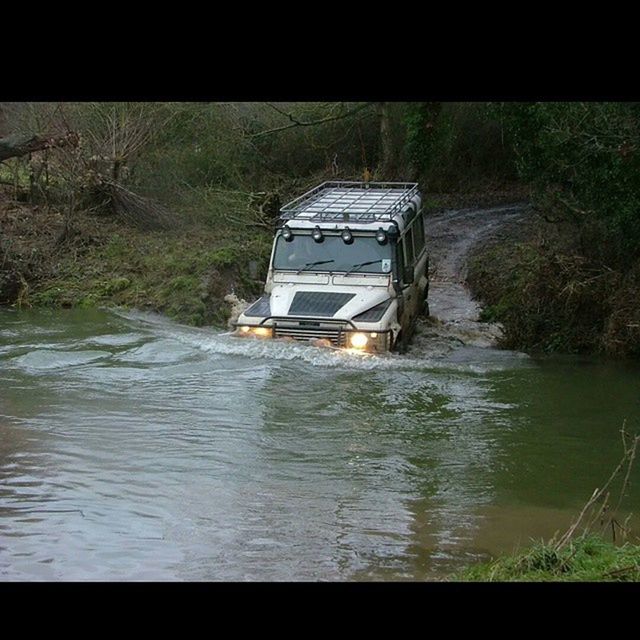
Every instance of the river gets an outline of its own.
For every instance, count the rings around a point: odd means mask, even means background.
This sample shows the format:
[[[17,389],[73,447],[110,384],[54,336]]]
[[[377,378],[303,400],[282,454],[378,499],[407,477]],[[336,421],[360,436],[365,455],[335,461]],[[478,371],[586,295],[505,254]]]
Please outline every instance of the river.
[[[87,310],[15,311],[0,311],[0,580],[438,580],[470,564],[566,528],[596,487],[600,487],[622,455],[619,430],[626,419],[628,431],[640,431],[640,369],[638,365],[572,357],[540,358],[469,344],[449,349],[423,350],[431,329],[425,325],[408,355],[372,356],[342,353],[309,346],[237,339],[211,329],[188,328],[154,315]],[[624,508],[637,512],[640,501],[640,476],[635,468]]]

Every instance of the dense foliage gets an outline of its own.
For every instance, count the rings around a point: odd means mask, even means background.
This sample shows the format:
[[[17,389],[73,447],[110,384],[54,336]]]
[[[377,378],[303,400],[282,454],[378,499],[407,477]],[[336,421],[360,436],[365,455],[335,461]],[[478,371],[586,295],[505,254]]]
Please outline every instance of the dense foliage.
[[[618,265],[628,263],[640,254],[640,103],[604,103],[564,102],[527,104],[513,103],[502,105],[503,123],[513,146],[520,175],[537,189],[540,197],[547,196],[545,203],[559,211],[579,225],[590,227],[587,231],[600,236],[591,238],[590,254],[613,261]]]
[[[637,303],[640,292],[640,169],[638,153],[640,117],[639,105],[632,103],[576,103],[512,103],[493,106],[501,115],[506,137],[513,149],[520,177],[531,185],[535,213],[522,225],[526,228],[519,242],[495,245],[471,262],[470,279],[475,291],[489,306],[485,311],[485,318],[503,322],[507,330],[507,344],[512,347],[531,350],[590,352],[598,351],[613,355],[640,356],[640,310]]]

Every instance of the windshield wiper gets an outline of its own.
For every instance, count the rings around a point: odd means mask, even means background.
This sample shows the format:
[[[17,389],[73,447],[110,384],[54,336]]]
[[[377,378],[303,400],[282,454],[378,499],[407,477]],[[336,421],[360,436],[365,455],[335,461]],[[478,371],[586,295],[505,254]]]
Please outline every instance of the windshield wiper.
[[[380,259],[376,260],[374,260],[356,264],[352,265],[352,267],[345,273],[345,277],[351,273],[352,272],[362,267],[374,264],[380,262]]]
[[[303,271],[307,270],[318,265],[330,263],[336,261],[332,259],[330,260],[324,260],[306,263],[304,267],[303,267],[297,271],[297,274],[299,274]]]

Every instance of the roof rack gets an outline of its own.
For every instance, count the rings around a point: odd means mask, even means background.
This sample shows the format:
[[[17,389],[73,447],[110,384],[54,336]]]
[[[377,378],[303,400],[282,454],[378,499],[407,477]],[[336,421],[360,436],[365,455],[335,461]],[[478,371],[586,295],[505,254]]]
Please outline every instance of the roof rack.
[[[394,215],[403,211],[414,196],[418,195],[418,183],[382,182],[334,182],[328,181],[317,186],[284,206],[280,210],[282,220],[300,220],[321,221],[346,220],[366,222],[391,221]]]

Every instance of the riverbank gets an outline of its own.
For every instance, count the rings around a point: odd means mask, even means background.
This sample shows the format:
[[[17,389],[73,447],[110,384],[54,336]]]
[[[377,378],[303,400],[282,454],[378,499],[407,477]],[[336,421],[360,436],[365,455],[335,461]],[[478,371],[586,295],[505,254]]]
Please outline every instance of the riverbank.
[[[182,323],[194,325],[224,325],[231,309],[224,297],[230,293],[249,298],[259,295],[265,274],[271,239],[267,234],[251,229],[242,235],[224,234],[208,225],[191,221],[171,230],[142,231],[111,218],[78,213],[70,220],[57,208],[22,204],[5,197],[0,202],[0,221],[3,255],[0,259],[0,303],[22,307],[44,307],[61,308],[114,306],[160,312]]]
[[[71,218],[59,208],[18,202],[6,191],[0,194],[0,304],[57,308],[115,306],[160,312],[184,324],[225,326],[232,309],[224,297],[232,293],[249,301],[259,295],[265,278],[272,238],[271,230],[262,226],[220,227],[203,219],[182,217],[180,225],[168,230],[140,230],[115,218],[77,211]],[[551,220],[545,212],[528,205],[525,214],[497,222],[490,208],[528,202],[529,190],[520,184],[460,193],[425,193],[425,204],[429,213],[427,231],[442,262],[456,262],[441,278],[450,290],[451,270],[459,288],[469,288],[473,301],[474,329],[486,324],[486,332],[500,347],[534,353],[597,353],[615,357],[640,358],[640,263],[626,273],[586,257],[573,224]],[[434,309],[458,295],[440,296],[437,268],[433,274]],[[454,338],[461,323],[456,319]]]
[[[559,551],[550,543],[539,543],[527,549],[503,556],[493,561],[472,566],[454,576],[452,580],[468,582],[640,582],[640,546],[632,544],[616,545],[593,535],[578,539]]]
[[[615,255],[604,247],[596,250],[598,239],[587,245],[584,236],[572,222],[550,219],[545,211],[532,207],[528,216],[502,228],[482,245],[473,249],[469,255],[467,281],[474,295],[485,306],[480,319],[501,323],[504,328],[502,347],[536,353],[600,354],[610,357],[640,358],[640,308],[637,304],[640,294],[640,261],[628,268],[615,263]]]

